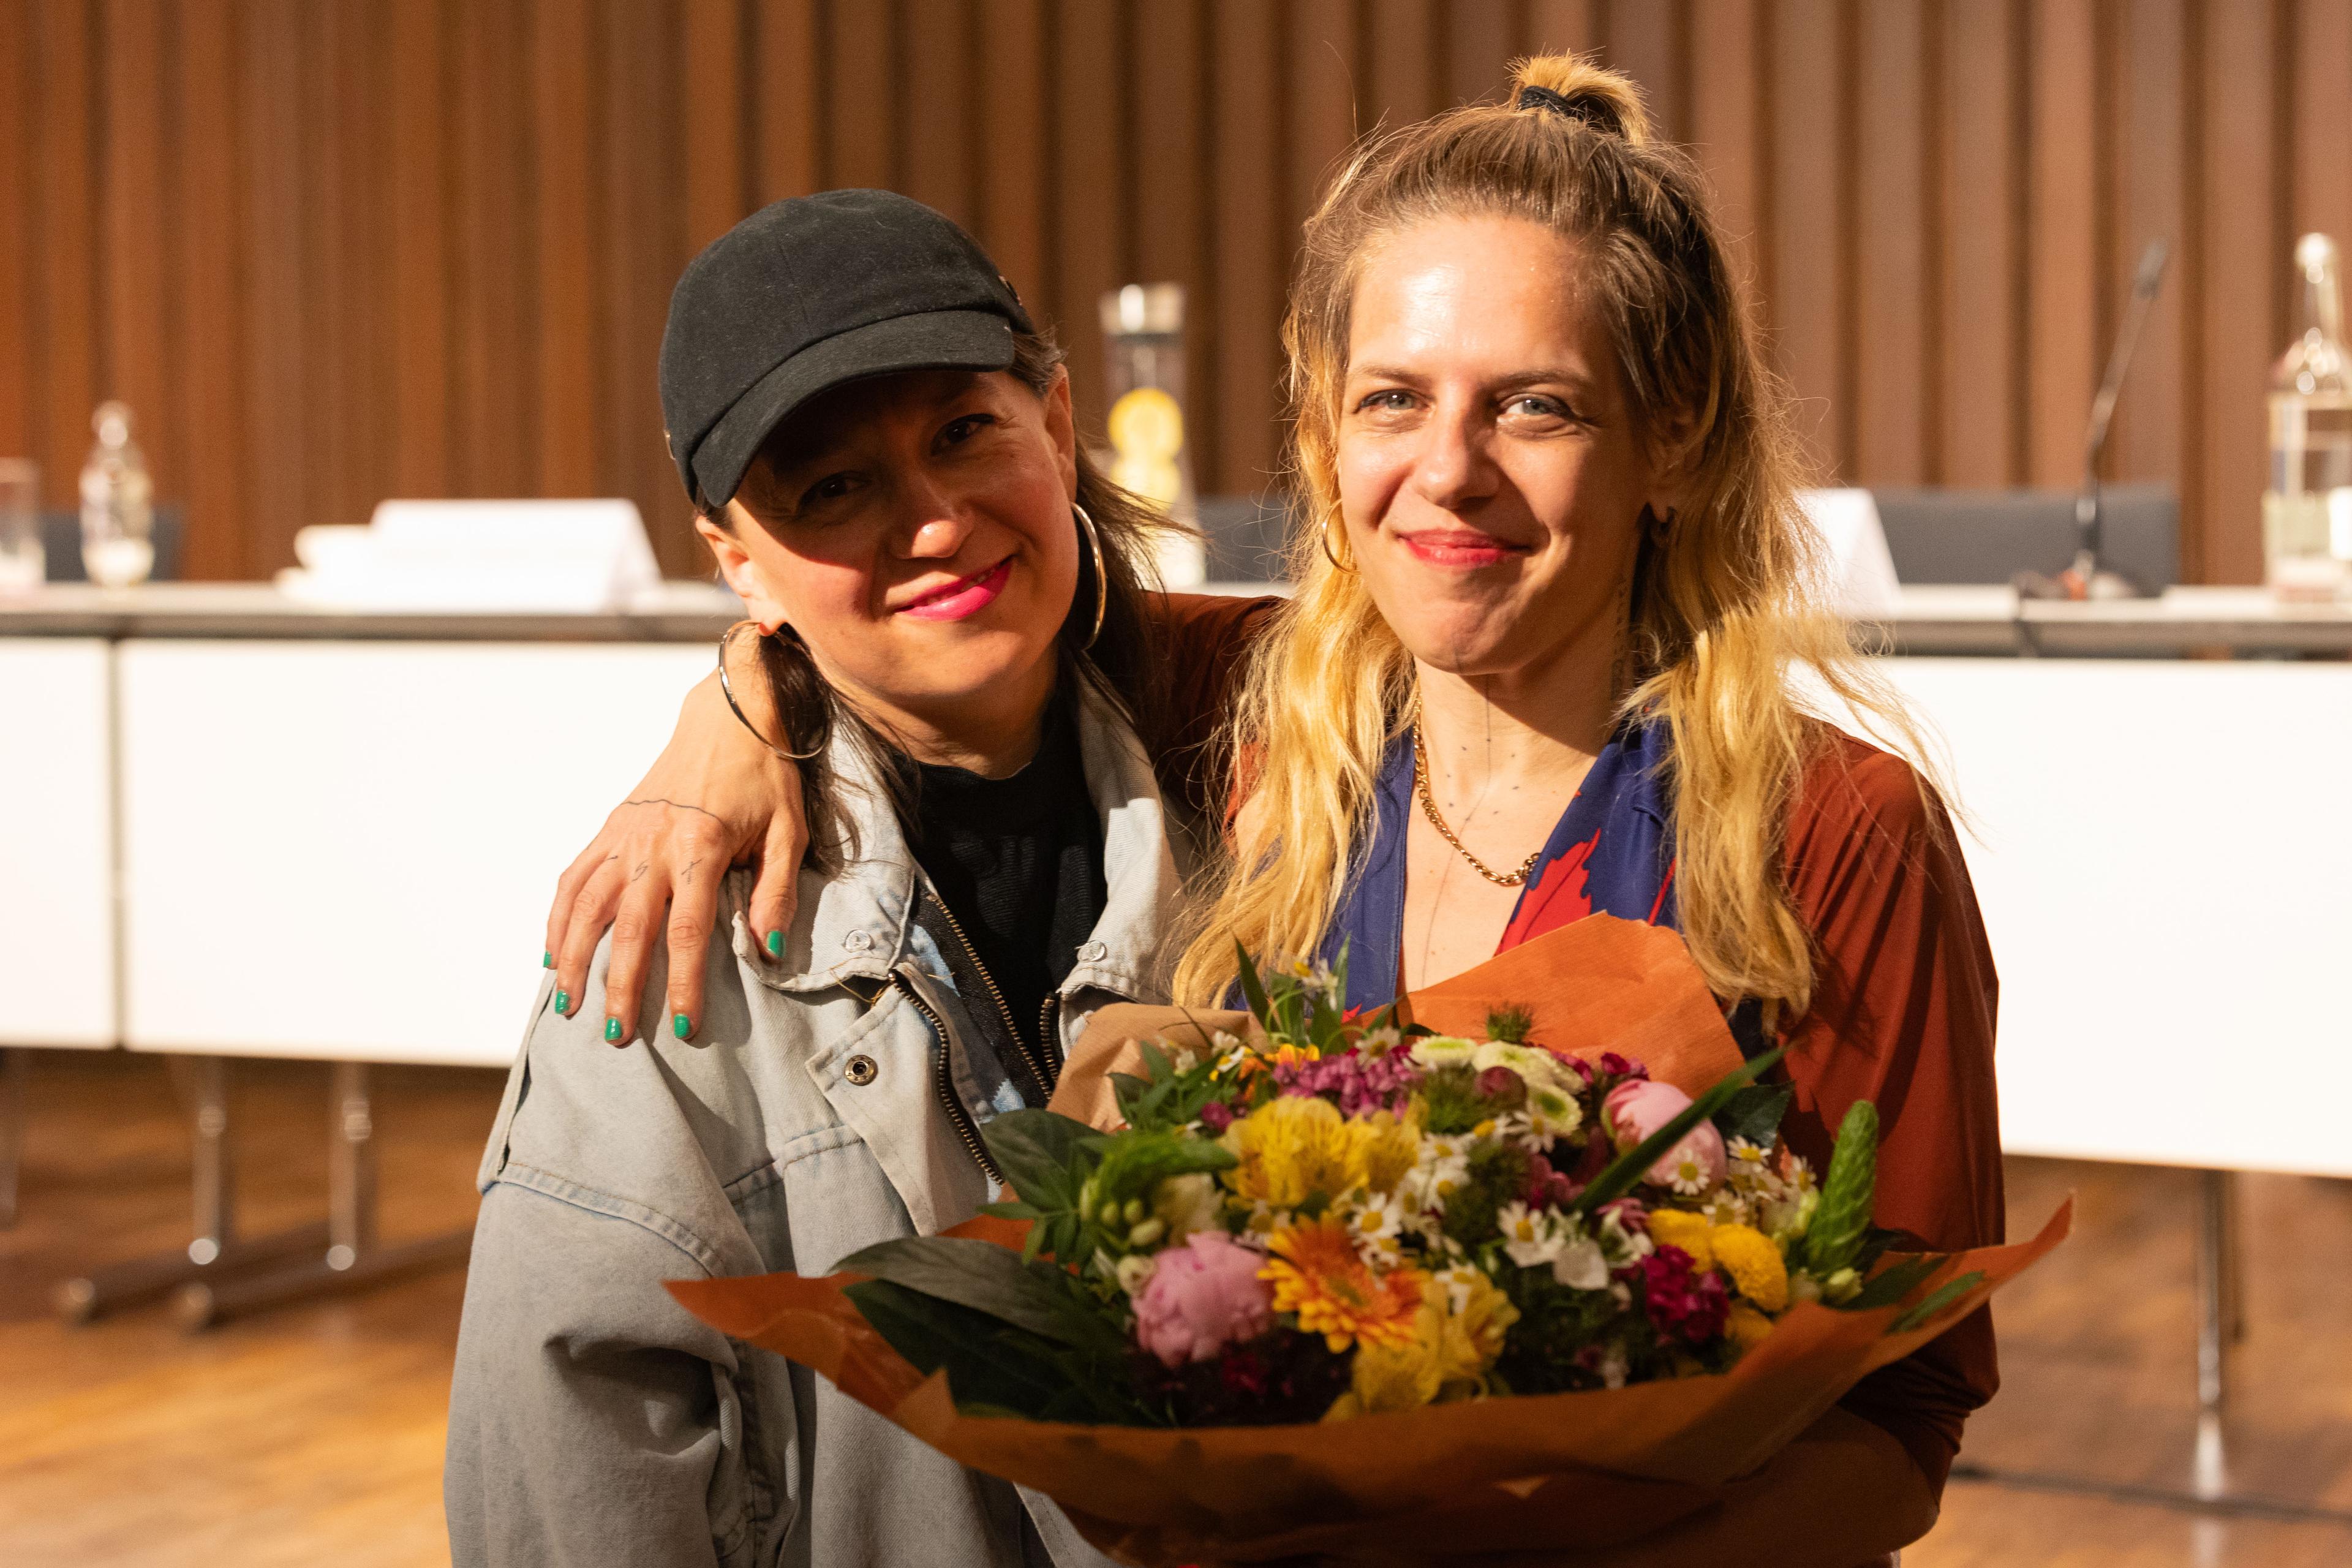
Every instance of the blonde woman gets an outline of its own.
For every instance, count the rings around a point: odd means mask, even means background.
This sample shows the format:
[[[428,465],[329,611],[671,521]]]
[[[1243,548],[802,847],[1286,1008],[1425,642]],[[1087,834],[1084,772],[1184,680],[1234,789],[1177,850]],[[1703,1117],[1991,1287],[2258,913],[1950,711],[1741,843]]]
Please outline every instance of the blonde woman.
[[[1349,950],[1351,1002],[1381,1002],[1596,909],[1679,928],[1750,1051],[1786,1042],[1792,1143],[1817,1161],[1848,1104],[1869,1096],[1885,1117],[1878,1219],[1940,1248],[1998,1241],[2003,1216],[1992,1077],[1993,973],[1970,887],[1941,808],[1908,765],[1809,714],[1791,689],[1801,674],[1900,735],[1906,729],[1833,623],[1807,609],[1811,575],[1782,396],[1767,371],[1696,167],[1654,137],[1630,82],[1570,58],[1529,61],[1508,104],[1465,107],[1368,142],[1310,219],[1288,323],[1297,482],[1311,510],[1288,605],[1162,602],[1179,707],[1231,705],[1223,741],[1241,774],[1222,879],[1197,905],[1175,992],[1205,1002],[1225,993],[1234,942],[1275,959]],[[1990,1319],[1982,1315],[1865,1383],[1729,1503],[1608,1560],[1849,1564],[1910,1542],[1928,1528],[1966,1417],[1997,1385]],[[686,758],[645,794],[701,788],[751,844],[772,816],[742,770]],[[661,853],[662,821],[614,816],[633,859]],[[1238,694],[1227,694],[1208,653],[1252,643]],[[608,894],[558,910],[558,926],[602,928]],[[683,749],[716,755],[707,725]]]

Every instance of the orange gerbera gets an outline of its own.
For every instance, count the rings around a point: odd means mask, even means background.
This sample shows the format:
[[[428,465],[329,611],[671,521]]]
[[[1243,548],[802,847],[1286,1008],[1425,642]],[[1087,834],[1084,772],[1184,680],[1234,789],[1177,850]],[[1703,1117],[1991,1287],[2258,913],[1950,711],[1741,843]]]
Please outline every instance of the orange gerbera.
[[[1426,1275],[1410,1268],[1378,1277],[1362,1260],[1345,1225],[1327,1217],[1276,1231],[1267,1243],[1275,1256],[1257,1276],[1274,1285],[1276,1311],[1296,1313],[1301,1331],[1323,1333],[1332,1352],[1345,1351],[1353,1341],[1399,1348],[1412,1341]]]

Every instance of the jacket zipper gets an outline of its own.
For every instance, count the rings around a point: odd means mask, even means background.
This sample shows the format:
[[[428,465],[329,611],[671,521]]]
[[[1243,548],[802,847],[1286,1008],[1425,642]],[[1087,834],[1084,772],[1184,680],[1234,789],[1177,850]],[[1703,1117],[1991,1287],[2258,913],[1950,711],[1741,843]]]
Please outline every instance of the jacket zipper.
[[[903,975],[892,972],[892,983],[928,1021],[940,1045],[935,1077],[936,1093],[966,1149],[992,1184],[1004,1185],[1003,1173],[984,1148],[971,1113],[954,1091],[950,1058],[950,1040],[946,1023]]]
[[[927,892],[927,896],[942,915],[961,946],[972,968],[979,975],[1018,1051],[1033,1074],[1033,1079],[1050,1094],[1057,1076],[1048,1072],[1036,1051],[1023,1036],[997,986],[986,970],[956,918],[936,893]]]

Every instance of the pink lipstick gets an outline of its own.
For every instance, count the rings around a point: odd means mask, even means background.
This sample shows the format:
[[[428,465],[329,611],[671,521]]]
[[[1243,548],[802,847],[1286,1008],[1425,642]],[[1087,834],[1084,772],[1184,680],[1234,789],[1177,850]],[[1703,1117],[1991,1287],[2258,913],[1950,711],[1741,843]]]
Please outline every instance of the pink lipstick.
[[[1436,566],[1459,570],[1475,570],[1491,566],[1528,552],[1525,547],[1511,544],[1475,530],[1425,530],[1399,536],[1417,560]]]
[[[982,610],[1001,595],[1009,579],[1012,556],[1007,557],[975,575],[954,582],[900,606],[898,613],[929,621],[950,622],[966,618]]]

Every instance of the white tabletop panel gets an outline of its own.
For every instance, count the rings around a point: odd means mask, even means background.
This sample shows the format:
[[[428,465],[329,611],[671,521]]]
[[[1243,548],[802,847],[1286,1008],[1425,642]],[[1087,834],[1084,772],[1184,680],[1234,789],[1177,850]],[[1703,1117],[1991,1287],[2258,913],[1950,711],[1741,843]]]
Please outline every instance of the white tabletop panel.
[[[1958,792],[1982,837],[1965,845],[2000,974],[1999,1064],[2003,1143],[2013,1152],[2352,1176],[2352,1016],[2344,982],[2352,974],[2352,667],[2326,662],[1898,658],[1884,666],[1948,742]]]
[[[132,1048],[502,1066],[512,1058],[541,980],[542,926],[555,880],[666,741],[685,690],[711,668],[706,646],[173,641],[121,644],[128,971],[126,1041]]]
[[[117,1043],[111,886],[108,718],[108,644],[102,640],[0,637],[0,1045],[108,1047]]]

